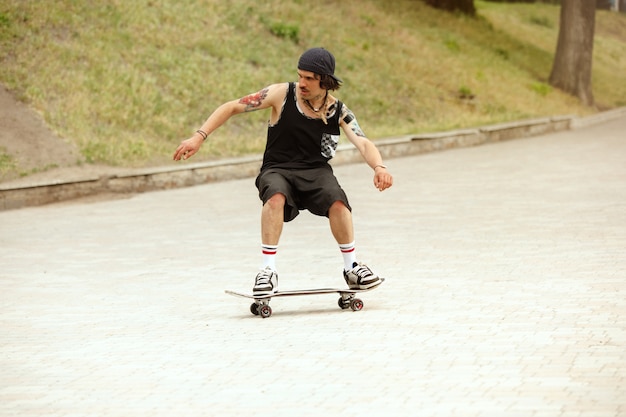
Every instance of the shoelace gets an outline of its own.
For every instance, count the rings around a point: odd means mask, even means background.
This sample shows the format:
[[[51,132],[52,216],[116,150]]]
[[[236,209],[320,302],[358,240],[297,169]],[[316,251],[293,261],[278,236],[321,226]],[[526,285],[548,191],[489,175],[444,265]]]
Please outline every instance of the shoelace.
[[[256,280],[256,285],[260,285],[269,284],[271,278],[272,272],[267,270],[263,270],[257,275]]]
[[[373,275],[372,271],[366,266],[362,265],[358,265],[358,266],[354,272],[359,278],[359,279],[368,277]]]

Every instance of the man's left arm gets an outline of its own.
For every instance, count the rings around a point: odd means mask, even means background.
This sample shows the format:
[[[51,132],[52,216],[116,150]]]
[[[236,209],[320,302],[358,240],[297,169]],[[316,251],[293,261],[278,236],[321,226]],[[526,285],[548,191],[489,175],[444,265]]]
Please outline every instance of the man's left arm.
[[[351,143],[357,148],[367,163],[374,171],[374,184],[376,188],[382,191],[392,186],[393,182],[393,178],[387,169],[383,162],[382,157],[379,151],[372,141],[367,138],[359,125],[354,113],[349,109],[344,104],[340,118],[340,125]]]

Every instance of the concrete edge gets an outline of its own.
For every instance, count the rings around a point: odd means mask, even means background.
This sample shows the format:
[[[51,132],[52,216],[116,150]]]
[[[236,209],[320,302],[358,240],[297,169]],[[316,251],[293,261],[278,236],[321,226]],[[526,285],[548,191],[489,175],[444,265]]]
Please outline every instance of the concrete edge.
[[[575,129],[582,128],[593,125],[598,124],[612,120],[622,117],[626,117],[626,107],[622,107],[602,112],[592,115],[584,117],[575,118],[572,120],[572,124],[571,129]]]
[[[0,183],[0,211],[40,205],[69,200],[104,193],[137,193],[191,186],[219,181],[252,177],[256,176],[261,166],[262,155],[167,167],[148,168],[124,173],[64,182],[2,188]],[[578,117],[567,115],[524,120],[469,129],[405,136],[375,141],[377,146],[385,159],[479,145],[584,127],[626,116],[626,107],[624,107],[586,117]],[[340,145],[332,162],[334,166],[361,161],[361,156],[352,145]]]

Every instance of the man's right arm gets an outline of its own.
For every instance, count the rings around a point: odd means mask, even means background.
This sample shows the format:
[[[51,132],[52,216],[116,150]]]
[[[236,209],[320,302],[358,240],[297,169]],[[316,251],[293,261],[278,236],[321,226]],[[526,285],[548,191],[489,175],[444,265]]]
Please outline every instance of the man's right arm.
[[[242,113],[265,109],[272,107],[274,112],[280,111],[284,97],[284,84],[273,84],[257,92],[245,96],[237,100],[233,100],[220,105],[206,120],[198,131],[193,136],[186,140],[182,141],[176,150],[173,157],[174,160],[187,159],[196,153],[206,138],[233,116]]]

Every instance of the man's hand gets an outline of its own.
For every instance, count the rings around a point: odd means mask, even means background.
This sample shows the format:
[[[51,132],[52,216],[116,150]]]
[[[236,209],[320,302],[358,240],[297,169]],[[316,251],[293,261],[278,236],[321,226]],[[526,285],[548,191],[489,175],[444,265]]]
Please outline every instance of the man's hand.
[[[203,142],[203,138],[198,135],[194,135],[194,136],[186,140],[182,141],[180,145],[177,148],[174,154],[173,159],[177,161],[181,160],[181,159],[185,160],[189,158],[195,154],[200,148]]]
[[[374,181],[374,185],[379,191],[383,191],[393,185],[393,179],[392,175],[388,172],[386,168],[378,167],[375,170]]]

